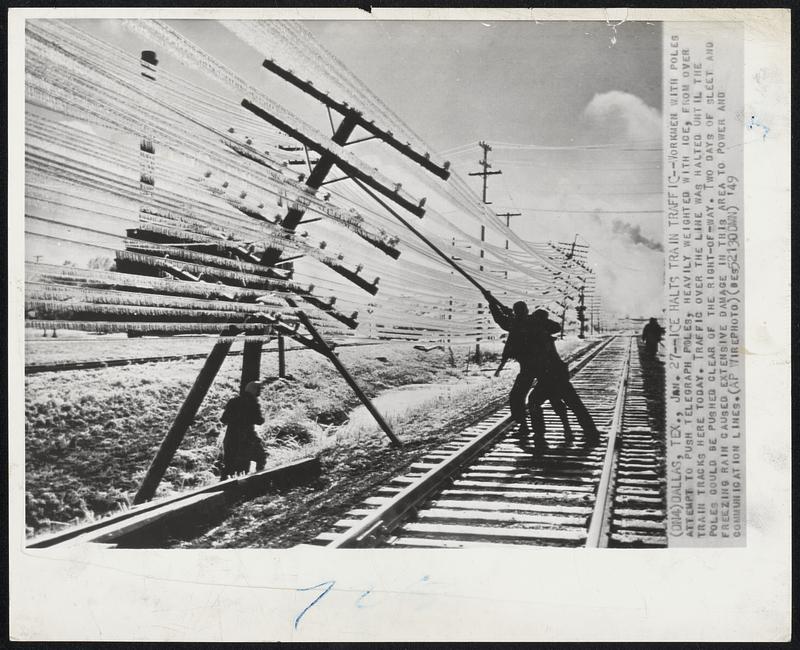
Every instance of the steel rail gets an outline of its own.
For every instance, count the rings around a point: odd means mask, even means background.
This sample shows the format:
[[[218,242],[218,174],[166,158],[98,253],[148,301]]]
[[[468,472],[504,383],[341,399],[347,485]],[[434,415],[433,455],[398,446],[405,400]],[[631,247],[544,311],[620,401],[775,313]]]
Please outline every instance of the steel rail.
[[[458,470],[472,461],[509,431],[515,424],[513,419],[509,416],[455,452],[397,494],[374,512],[327,544],[326,548],[353,548],[366,545],[370,538],[380,535],[388,535],[409,511],[449,480]],[[568,358],[573,364],[569,371],[572,376],[593,359],[616,338],[610,337],[605,340]]]
[[[630,337],[626,351],[619,381],[616,401],[609,433],[600,481],[597,489],[594,508],[591,516],[585,548],[599,548],[606,547],[608,543],[608,533],[607,519],[610,513],[610,506],[612,495],[612,486],[613,471],[618,452],[619,433],[622,424],[627,388],[633,337]]]
[[[107,515],[97,520],[68,527],[58,531],[39,535],[26,541],[26,548],[36,549],[53,547],[70,542],[80,536],[90,541],[89,533],[95,533],[90,537],[102,537],[106,530],[116,526],[125,521],[174,506],[184,501],[189,502],[194,498],[203,495],[218,493],[229,495],[229,502],[248,494],[249,486],[263,482],[267,484],[270,480],[285,481],[296,475],[301,476],[304,472],[316,477],[320,473],[319,460],[316,456],[302,459],[243,476],[236,476],[175,495],[162,498],[134,506],[124,511]]]

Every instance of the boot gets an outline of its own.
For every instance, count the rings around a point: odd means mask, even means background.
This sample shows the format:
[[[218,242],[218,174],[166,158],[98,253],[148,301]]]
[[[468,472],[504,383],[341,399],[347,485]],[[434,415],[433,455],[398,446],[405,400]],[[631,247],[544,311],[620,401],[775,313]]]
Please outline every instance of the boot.
[[[518,446],[524,449],[528,443],[530,432],[526,422],[522,422],[519,426],[513,433],[512,436],[514,438],[517,445]]]
[[[512,435],[515,437],[522,439],[527,439],[530,434],[530,430],[526,421],[521,421],[523,422],[519,422],[518,426],[515,430]]]
[[[544,452],[549,450],[550,448],[545,438],[543,432],[538,434],[534,434],[533,441],[536,452]]]
[[[592,431],[584,431],[584,443],[587,448],[592,448],[597,446],[600,442],[599,437],[599,433],[596,429]]]

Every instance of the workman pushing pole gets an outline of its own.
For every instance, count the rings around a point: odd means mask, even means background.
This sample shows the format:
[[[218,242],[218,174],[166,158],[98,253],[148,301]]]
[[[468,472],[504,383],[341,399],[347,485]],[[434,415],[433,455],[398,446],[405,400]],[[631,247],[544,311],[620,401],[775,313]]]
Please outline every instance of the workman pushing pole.
[[[520,369],[509,396],[512,418],[519,423],[518,435],[523,442],[530,435],[525,407],[526,396],[530,413],[534,445],[538,452],[549,449],[545,438],[546,428],[541,405],[547,400],[566,404],[574,413],[582,430],[586,447],[594,447],[599,441],[599,433],[591,416],[569,380],[568,368],[557,352],[552,335],[560,331],[560,326],[550,319],[546,310],[538,309],[530,316],[526,302],[517,301],[511,310],[502,304],[489,291],[483,291],[495,322],[503,329],[509,332],[505,355],[518,361]],[[565,435],[569,439],[572,433],[565,428]],[[537,384],[531,392],[535,380]],[[559,409],[554,409],[561,416]]]

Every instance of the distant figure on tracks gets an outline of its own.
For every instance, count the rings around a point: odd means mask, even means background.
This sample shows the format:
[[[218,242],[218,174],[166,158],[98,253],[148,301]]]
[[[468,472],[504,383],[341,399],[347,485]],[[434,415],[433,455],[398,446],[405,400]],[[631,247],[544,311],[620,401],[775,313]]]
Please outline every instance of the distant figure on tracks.
[[[552,335],[560,331],[560,326],[548,318],[547,310],[539,309],[529,316],[527,304],[519,300],[510,311],[487,291],[485,295],[495,322],[503,329],[509,332],[507,345],[509,357],[516,359],[521,367],[509,397],[512,416],[520,425],[520,437],[526,437],[528,433],[527,416],[525,409],[525,399],[529,392],[528,403],[535,448],[543,450],[548,449],[545,437],[546,428],[541,405],[546,401],[565,403],[574,413],[582,429],[587,446],[595,446],[599,440],[599,434],[592,418],[569,380],[568,368],[558,354]],[[572,432],[565,429],[568,439]],[[530,391],[535,379],[536,383],[534,390]]]
[[[649,319],[642,332],[642,340],[645,346],[645,353],[647,357],[653,358],[656,356],[658,345],[661,341],[665,330],[661,327],[656,318],[653,317]]]
[[[264,419],[260,409],[258,399],[263,383],[256,381],[250,381],[244,388],[240,395],[229,400],[221,417],[221,422],[228,426],[223,443],[224,465],[222,472],[222,479],[248,473],[251,460],[256,461],[256,472],[264,469],[266,462],[266,453],[262,442],[255,430],[255,425],[264,424]]]

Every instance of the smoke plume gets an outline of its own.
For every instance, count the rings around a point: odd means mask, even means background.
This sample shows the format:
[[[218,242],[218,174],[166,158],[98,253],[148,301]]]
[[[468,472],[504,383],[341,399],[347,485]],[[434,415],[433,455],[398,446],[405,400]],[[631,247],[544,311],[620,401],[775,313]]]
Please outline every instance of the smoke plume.
[[[613,221],[613,232],[617,234],[626,235],[632,243],[642,245],[651,250],[663,252],[664,249],[661,243],[646,237],[642,235],[640,226],[631,224],[618,219]]]

